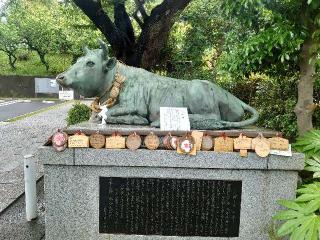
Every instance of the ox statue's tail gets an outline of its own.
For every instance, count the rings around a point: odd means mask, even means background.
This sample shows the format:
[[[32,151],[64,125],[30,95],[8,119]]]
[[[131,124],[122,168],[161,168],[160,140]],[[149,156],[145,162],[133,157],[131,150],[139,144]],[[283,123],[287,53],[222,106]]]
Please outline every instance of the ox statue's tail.
[[[219,120],[207,118],[205,119],[193,119],[193,121],[191,121],[191,128],[196,129],[208,130],[213,129],[222,129],[239,128],[254,124],[258,119],[259,117],[259,113],[252,107],[245,103],[240,100],[239,99],[242,109],[243,107],[243,110],[248,112],[252,114],[252,116],[248,119],[241,121],[236,122]]]
[[[244,111],[247,111],[253,115],[248,119],[238,122],[221,121],[221,122],[224,126],[224,128],[239,128],[250,125],[254,124],[258,119],[259,117],[259,113],[252,107],[245,103],[241,101],[242,109],[243,107]]]

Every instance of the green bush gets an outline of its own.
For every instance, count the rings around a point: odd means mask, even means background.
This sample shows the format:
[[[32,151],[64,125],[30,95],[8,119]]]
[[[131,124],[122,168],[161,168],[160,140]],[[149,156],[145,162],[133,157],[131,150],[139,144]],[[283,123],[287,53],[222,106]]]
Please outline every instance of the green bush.
[[[218,84],[232,93],[243,101],[253,106],[259,111],[260,116],[256,126],[272,129],[283,133],[285,137],[294,140],[297,136],[297,123],[294,109],[297,99],[297,84],[298,76],[294,74],[284,77],[272,77],[263,73],[252,73],[248,76],[232,76],[229,74],[225,74],[218,76]]]
[[[68,125],[72,125],[85,121],[89,120],[91,112],[91,109],[86,105],[79,102],[76,102],[73,106],[68,112],[68,115],[66,120]]]
[[[253,105],[258,109],[260,113],[260,117],[258,123],[259,126],[264,127],[283,132],[286,137],[292,140],[297,137],[297,121],[296,116],[294,110],[297,100],[297,84],[298,76],[294,74],[295,75],[283,77],[270,77],[268,81],[260,82],[257,86],[257,90],[253,101]]]
[[[248,103],[254,107],[259,111],[260,115],[257,125],[260,127],[269,128],[278,131],[283,132],[284,136],[293,141],[297,136],[297,119],[294,110],[297,100],[297,84],[299,77],[298,73],[291,73],[286,76],[279,76],[269,75],[262,73],[252,73],[248,76],[236,76],[223,72],[218,75],[217,82],[218,84],[245,102]],[[319,129],[320,127],[320,108],[317,108],[314,113],[313,120],[314,128]],[[315,101],[319,101],[320,97],[320,77],[315,81],[314,96]]]

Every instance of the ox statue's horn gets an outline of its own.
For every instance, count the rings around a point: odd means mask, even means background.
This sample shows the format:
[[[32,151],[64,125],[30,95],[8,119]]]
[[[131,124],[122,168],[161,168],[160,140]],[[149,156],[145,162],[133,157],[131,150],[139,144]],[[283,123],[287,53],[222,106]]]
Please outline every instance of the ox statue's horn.
[[[90,51],[88,47],[86,46],[83,47],[83,52],[86,54]]]
[[[100,47],[103,51],[103,56],[102,54],[103,59],[107,59],[108,53],[108,49],[106,44],[100,39],[99,38]]]

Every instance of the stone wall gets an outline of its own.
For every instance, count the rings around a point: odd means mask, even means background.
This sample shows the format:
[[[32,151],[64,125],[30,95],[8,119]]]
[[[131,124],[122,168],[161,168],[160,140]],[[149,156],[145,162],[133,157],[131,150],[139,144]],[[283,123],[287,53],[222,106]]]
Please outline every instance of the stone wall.
[[[46,97],[50,96],[51,97],[58,97],[58,95],[56,94],[43,94],[36,96],[35,93],[35,82],[34,78],[37,76],[1,76],[0,74],[0,97],[42,97],[42,96]],[[48,77],[51,78],[55,78],[53,77]]]

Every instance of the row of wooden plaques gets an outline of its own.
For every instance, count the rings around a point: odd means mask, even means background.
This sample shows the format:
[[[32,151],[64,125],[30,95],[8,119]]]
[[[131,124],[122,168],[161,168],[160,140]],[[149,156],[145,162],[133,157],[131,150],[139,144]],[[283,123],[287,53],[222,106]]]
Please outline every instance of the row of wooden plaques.
[[[224,135],[214,138],[199,131],[194,131],[187,133],[183,136],[172,136],[170,133],[160,139],[158,136],[151,132],[143,139],[138,134],[134,133],[126,137],[122,136],[118,133],[115,133],[110,136],[104,136],[98,132],[88,136],[80,132],[70,136],[63,132],[59,131],[52,136],[52,146],[58,151],[62,151],[66,148],[86,148],[91,147],[97,149],[105,148],[108,149],[122,149],[127,148],[133,150],[138,150],[143,144],[147,149],[154,150],[160,148],[171,150],[176,150],[178,153],[183,154],[195,155],[198,150],[208,151],[213,150],[217,152],[228,152],[239,151],[241,156],[246,157],[249,150],[255,151],[260,157],[267,157],[272,149],[285,151],[288,150],[289,144],[288,140],[278,136],[267,139],[261,133],[255,138],[250,138],[241,134],[236,138],[231,138]]]

